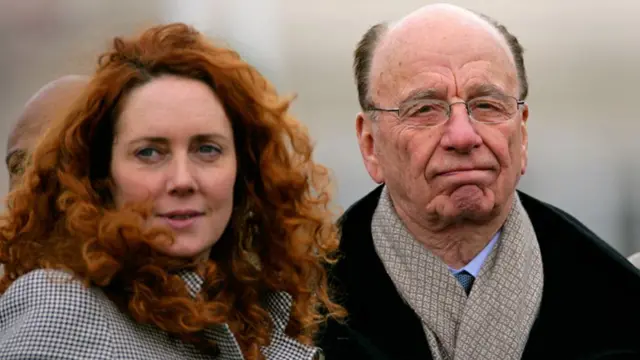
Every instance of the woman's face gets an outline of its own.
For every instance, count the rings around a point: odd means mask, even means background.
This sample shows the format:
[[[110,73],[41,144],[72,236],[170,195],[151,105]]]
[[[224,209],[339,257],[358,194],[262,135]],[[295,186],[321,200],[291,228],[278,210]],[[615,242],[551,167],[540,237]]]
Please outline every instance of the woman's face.
[[[128,97],[116,125],[110,170],[114,186],[113,190],[115,203],[118,207],[130,202],[153,200],[153,215],[151,225],[167,226],[176,234],[174,243],[158,250],[175,257],[208,257],[211,248],[219,239],[230,220],[233,207],[233,193],[237,170],[237,164],[232,127],[221,103],[209,86],[197,80],[173,76],[163,76],[133,90]]]

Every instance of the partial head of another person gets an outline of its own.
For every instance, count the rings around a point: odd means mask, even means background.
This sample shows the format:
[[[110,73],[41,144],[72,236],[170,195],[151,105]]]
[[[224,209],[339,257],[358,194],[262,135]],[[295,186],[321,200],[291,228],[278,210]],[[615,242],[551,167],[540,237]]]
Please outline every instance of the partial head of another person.
[[[28,101],[13,127],[7,140],[7,149],[5,162],[10,178],[10,190],[19,181],[29,156],[37,141],[54,120],[63,117],[70,108],[74,101],[78,99],[89,81],[89,77],[82,75],[67,75],[48,83],[36,92]]]
[[[337,231],[333,221],[330,178],[325,168],[312,160],[313,147],[304,126],[288,114],[290,99],[281,98],[269,82],[234,51],[214,44],[184,23],[154,27],[131,39],[116,38],[111,49],[102,56],[97,71],[89,83],[86,98],[48,132],[33,154],[34,164],[26,169],[23,183],[9,195],[10,207],[0,241],[7,274],[0,284],[3,290],[16,275],[37,267],[67,267],[94,284],[132,290],[118,294],[135,318],[149,318],[148,309],[154,309],[153,323],[176,334],[193,337],[194,330],[225,322],[236,332],[236,336],[248,358],[256,358],[269,338],[268,315],[261,302],[266,291],[287,291],[293,299],[290,330],[301,342],[310,343],[324,307],[333,315],[341,310],[329,300],[323,264],[337,248]],[[188,268],[197,271],[205,277],[206,310],[184,290],[179,291],[168,275]],[[175,298],[180,307],[162,299]],[[37,255],[28,251],[38,248]]]
[[[354,68],[362,112],[358,115],[356,123],[359,144],[366,168],[373,180],[386,185],[398,214],[407,222],[429,233],[442,232],[465,224],[502,223],[510,209],[516,186],[527,165],[527,134],[525,124],[528,117],[528,107],[524,100],[527,94],[527,82],[520,43],[505,27],[487,17],[449,4],[436,4],[423,7],[391,26],[382,24],[372,27],[361,40],[355,52]]]

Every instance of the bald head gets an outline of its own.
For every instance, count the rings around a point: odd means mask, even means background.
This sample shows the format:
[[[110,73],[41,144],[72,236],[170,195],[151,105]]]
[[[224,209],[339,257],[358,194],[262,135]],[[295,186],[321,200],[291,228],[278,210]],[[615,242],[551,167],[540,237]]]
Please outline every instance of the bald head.
[[[425,44],[429,44],[429,40],[434,39],[448,41],[455,38],[466,38],[473,40],[478,37],[491,37],[504,52],[513,61],[512,55],[506,40],[496,28],[479,15],[467,9],[449,4],[432,4],[423,7],[411,13],[390,27],[377,48],[376,55],[383,55],[394,50],[394,47],[403,43],[411,43],[411,45],[419,46]],[[470,41],[463,45],[475,45]],[[452,51],[460,50],[453,47]]]
[[[7,142],[7,153],[6,164],[9,171],[12,187],[20,175],[27,155],[31,152],[40,135],[45,131],[49,123],[69,109],[72,104],[79,96],[89,81],[89,77],[78,75],[68,75],[48,83],[29,99],[11,132]]]
[[[454,5],[441,3],[428,5],[413,12],[391,25],[379,24],[370,28],[360,41],[354,55],[354,68],[360,104],[363,109],[371,104],[371,89],[378,87],[371,84],[380,75],[391,74],[394,65],[404,66],[407,55],[415,55],[420,52],[439,52],[443,55],[457,55],[463,52],[473,53],[477,55],[483,52],[492,52],[503,55],[504,71],[514,71],[519,87],[518,96],[522,99],[526,98],[528,87],[523,58],[523,50],[518,41],[505,27],[490,17]]]
[[[451,30],[461,27],[466,27],[471,30],[480,31],[485,31],[494,35],[497,41],[503,41],[501,34],[481,15],[468,9],[454,5],[443,3],[424,5],[393,24],[390,28],[389,34],[395,31],[412,30],[434,31]]]

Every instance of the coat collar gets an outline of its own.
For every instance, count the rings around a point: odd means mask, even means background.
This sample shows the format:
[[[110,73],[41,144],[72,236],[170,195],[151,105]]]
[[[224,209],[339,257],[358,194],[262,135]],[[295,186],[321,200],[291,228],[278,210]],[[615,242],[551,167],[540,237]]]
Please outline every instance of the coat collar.
[[[270,292],[264,299],[265,310],[270,314],[274,325],[270,344],[261,349],[267,360],[313,360],[322,358],[322,351],[318,348],[305,345],[286,335],[285,330],[290,318],[293,301],[292,296],[285,292]],[[211,326],[205,330],[205,336],[216,342],[220,348],[219,360],[244,360],[241,348],[232,332],[227,324],[221,324],[216,326]],[[205,280],[193,271],[183,271],[179,275],[185,283],[190,295],[195,297],[200,291]]]

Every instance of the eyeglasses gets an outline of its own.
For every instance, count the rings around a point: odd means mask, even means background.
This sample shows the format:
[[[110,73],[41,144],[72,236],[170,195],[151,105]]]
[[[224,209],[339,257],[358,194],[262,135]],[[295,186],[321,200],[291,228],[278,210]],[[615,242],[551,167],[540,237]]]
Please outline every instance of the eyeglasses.
[[[396,114],[401,121],[409,121],[416,122],[425,126],[435,126],[443,123],[449,120],[452,106],[458,104],[464,104],[467,110],[467,113],[472,120],[481,123],[491,124],[502,123],[511,120],[515,116],[519,109],[525,102],[514,97],[508,96],[485,96],[472,99],[466,102],[459,102],[449,103],[443,100],[429,99],[422,99],[410,100],[402,104],[399,108],[391,109],[387,109],[370,106],[365,110],[372,111],[391,112]]]

